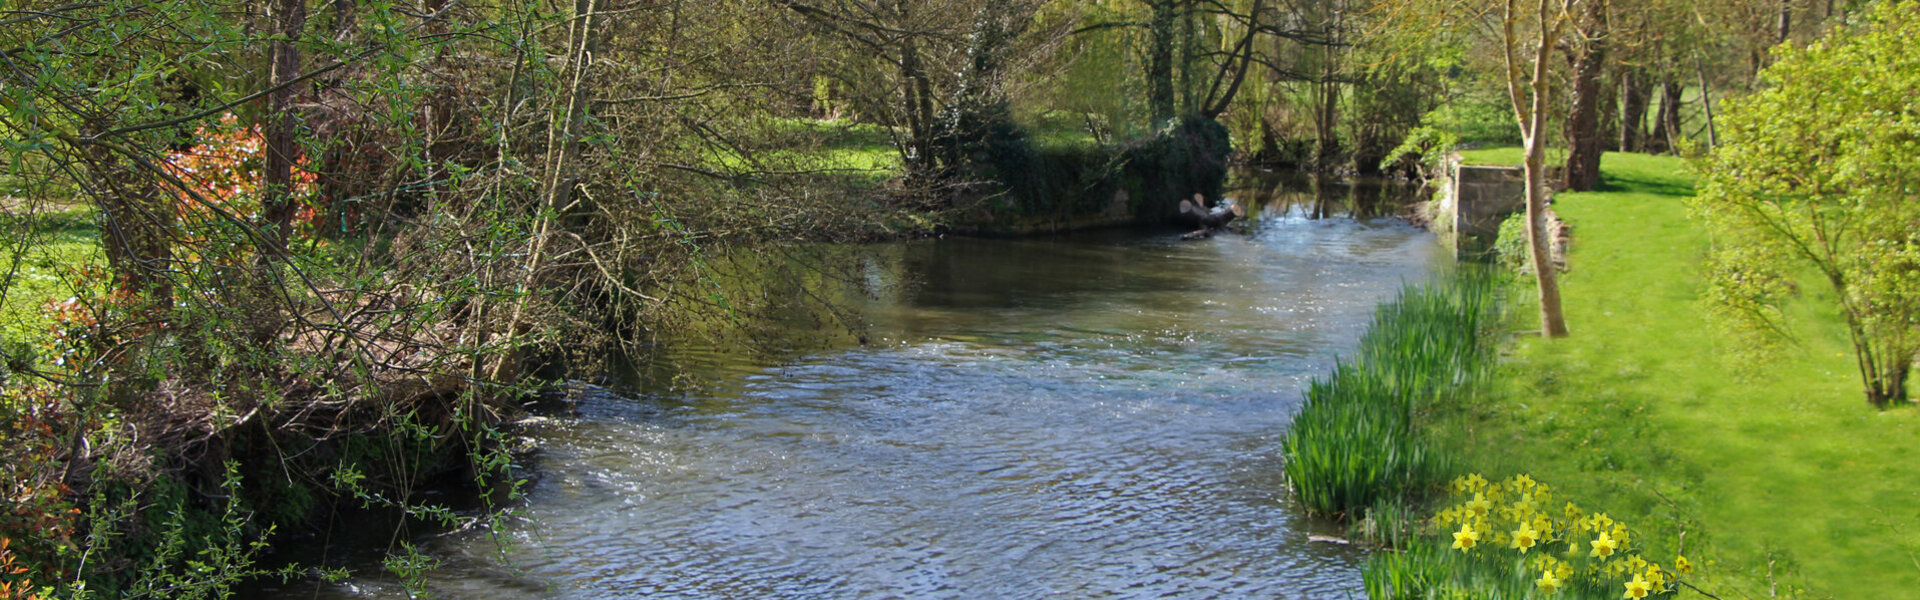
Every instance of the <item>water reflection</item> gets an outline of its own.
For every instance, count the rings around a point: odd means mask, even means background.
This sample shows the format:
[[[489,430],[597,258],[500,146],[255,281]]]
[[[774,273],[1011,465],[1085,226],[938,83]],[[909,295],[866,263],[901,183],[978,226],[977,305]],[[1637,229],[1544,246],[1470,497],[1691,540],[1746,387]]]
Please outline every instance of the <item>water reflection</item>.
[[[1236,173],[1227,193],[1254,211],[1270,215],[1289,215],[1310,219],[1349,218],[1366,219],[1403,215],[1412,201],[1420,195],[1418,187],[1409,183],[1378,178],[1343,178],[1291,170],[1269,171],[1243,170]]]
[[[425,540],[425,550],[444,564],[428,573],[432,593],[443,598],[1326,598],[1358,593],[1358,550],[1306,541],[1318,526],[1287,505],[1276,446],[1306,381],[1353,345],[1374,304],[1443,257],[1429,235],[1392,219],[1316,217],[1363,212],[1357,203],[1302,210],[1290,184],[1259,198],[1251,234],[1180,243],[1177,232],[1109,232],[1040,240],[932,240],[825,252],[837,280],[861,283],[841,297],[862,302],[858,326],[868,344],[784,355],[737,352],[727,346],[678,347],[660,358],[703,383],[676,387],[643,369],[602,386],[580,385],[551,421],[529,432],[541,441],[524,521],[500,533],[513,543],[504,567],[487,537],[468,531]],[[266,592],[272,598],[403,598],[398,582],[371,574],[337,586],[292,586]]]

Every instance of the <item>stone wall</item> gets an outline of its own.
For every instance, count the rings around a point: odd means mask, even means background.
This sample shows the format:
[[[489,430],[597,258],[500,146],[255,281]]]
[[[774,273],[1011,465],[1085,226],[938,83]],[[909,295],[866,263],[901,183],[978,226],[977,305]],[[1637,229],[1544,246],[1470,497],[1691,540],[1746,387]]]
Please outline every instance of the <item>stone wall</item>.
[[[1456,153],[1445,158],[1442,177],[1437,182],[1439,189],[1427,218],[1431,227],[1459,257],[1483,256],[1492,252],[1502,223],[1510,216],[1525,211],[1525,170],[1519,166],[1465,165]],[[1569,228],[1548,207],[1547,215],[1549,234],[1555,262],[1561,270],[1565,270],[1564,257],[1570,236]],[[1556,170],[1550,168],[1546,178],[1552,182]]]

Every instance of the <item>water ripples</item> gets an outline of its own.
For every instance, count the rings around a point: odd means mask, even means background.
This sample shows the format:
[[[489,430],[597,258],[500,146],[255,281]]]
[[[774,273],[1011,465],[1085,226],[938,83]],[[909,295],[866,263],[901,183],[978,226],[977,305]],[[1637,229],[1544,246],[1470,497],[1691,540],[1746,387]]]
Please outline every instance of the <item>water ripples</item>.
[[[964,241],[947,253],[993,248],[1001,263],[964,267],[1032,271],[1033,278],[1087,274],[1094,283],[1022,280],[1012,291],[921,289],[921,300],[875,309],[875,345],[748,368],[710,352],[721,385],[684,393],[581,385],[565,414],[529,433],[542,441],[524,524],[504,533],[515,542],[508,568],[490,561],[493,543],[474,533],[439,537],[427,549],[447,564],[431,574],[434,593],[449,598],[847,599],[1100,598],[1337,598],[1358,592],[1358,550],[1305,540],[1316,526],[1286,504],[1276,447],[1304,382],[1352,345],[1374,302],[1422,274],[1436,253],[1426,235],[1401,225],[1279,220],[1251,239],[1226,236],[1209,243],[1099,242],[1034,254],[1029,242]],[[394,584],[364,577],[325,594],[359,597],[391,596]]]

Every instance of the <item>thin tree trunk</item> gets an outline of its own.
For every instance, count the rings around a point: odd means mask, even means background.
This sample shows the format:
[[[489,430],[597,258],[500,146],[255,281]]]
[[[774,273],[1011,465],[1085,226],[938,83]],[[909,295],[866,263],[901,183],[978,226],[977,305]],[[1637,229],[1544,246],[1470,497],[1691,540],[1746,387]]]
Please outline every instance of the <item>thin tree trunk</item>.
[[[1702,102],[1706,124],[1706,129],[1708,136],[1708,151],[1712,150],[1719,144],[1715,124],[1713,104],[1710,97],[1710,88],[1704,68],[1697,51],[1695,57],[1696,71],[1701,89]]]
[[[1792,14],[1794,9],[1793,0],[1781,0],[1777,26],[1777,36],[1776,43],[1785,43],[1790,39],[1792,28]]]
[[[1153,127],[1158,127],[1176,115],[1173,67],[1175,32],[1177,18],[1175,0],[1151,0],[1152,13],[1149,25],[1149,45],[1147,74],[1149,109]]]
[[[1661,86],[1661,103],[1656,116],[1656,128],[1651,140],[1658,143],[1657,150],[1662,152],[1677,153],[1679,149],[1678,142],[1685,134],[1681,129],[1680,111],[1681,99],[1684,89],[1682,84],[1674,80],[1669,76]]]
[[[578,183],[575,164],[579,157],[587,109],[591,104],[591,89],[587,84],[586,74],[595,58],[598,23],[596,16],[596,0],[575,0],[574,18],[569,28],[569,54],[566,73],[568,83],[557,135],[550,134],[547,155],[549,176],[543,206],[533,233],[532,245],[519,289],[522,295],[517,299],[508,321],[505,335],[509,342],[524,334],[528,326],[525,321],[528,304],[544,267],[544,259],[553,234],[552,229],[560,214],[569,208],[573,189]],[[517,349],[502,356],[494,366],[490,379],[499,382],[517,378],[521,353]]]
[[[274,89],[267,97],[267,109],[264,118],[265,166],[262,206],[267,227],[263,228],[273,253],[285,253],[295,206],[292,195],[293,171],[298,155],[295,139],[295,122],[293,104],[296,94],[295,86],[289,85],[299,73],[301,59],[298,41],[307,19],[305,0],[277,0],[272,7],[273,32],[277,38],[271,44],[271,59],[269,83]]]
[[[1315,121],[1317,142],[1314,161],[1316,169],[1323,171],[1331,169],[1340,152],[1337,129],[1340,92],[1338,80],[1338,64],[1337,43],[1329,43],[1322,47],[1322,70],[1316,90],[1318,104]],[[1326,23],[1327,39],[1338,42],[1340,26],[1338,6],[1330,7]]]
[[[1616,152],[1625,151],[1620,145],[1621,137],[1621,110],[1619,105],[1621,81],[1615,77],[1604,80],[1600,101],[1600,111],[1599,136],[1605,141],[1603,148]]]
[[[1621,112],[1619,129],[1620,137],[1620,150],[1624,152],[1644,152],[1646,148],[1646,115],[1651,102],[1652,87],[1648,85],[1648,77],[1642,69],[1632,68],[1623,71],[1621,89]]]
[[[1549,17],[1550,0],[1538,0],[1539,33],[1532,65],[1532,76],[1523,89],[1518,46],[1520,42],[1515,32],[1518,16],[1515,10],[1515,0],[1507,0],[1503,29],[1504,53],[1508,71],[1507,82],[1516,117],[1522,127],[1525,155],[1527,229],[1531,262],[1538,286],[1541,334],[1552,339],[1568,335],[1547,234],[1544,168],[1547,114],[1549,110],[1549,69],[1551,49],[1560,36],[1564,14],[1573,0],[1562,0],[1559,15]]]
[[[129,168],[123,160],[103,145],[89,145],[86,154],[96,187],[93,191],[102,221],[102,242],[118,291],[133,297],[144,297],[150,306],[164,311],[172,306],[173,283],[167,275],[172,266],[171,243],[176,213],[171,203],[162,199],[153,176],[138,168]]]

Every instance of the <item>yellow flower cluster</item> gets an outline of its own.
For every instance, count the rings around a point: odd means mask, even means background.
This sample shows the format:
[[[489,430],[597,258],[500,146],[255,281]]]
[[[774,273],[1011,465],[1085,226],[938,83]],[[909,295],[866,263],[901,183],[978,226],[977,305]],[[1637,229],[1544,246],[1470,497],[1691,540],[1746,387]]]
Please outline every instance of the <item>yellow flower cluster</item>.
[[[1692,566],[1684,556],[1676,559],[1673,573],[1633,552],[1633,534],[1627,526],[1603,513],[1590,513],[1569,501],[1558,512],[1548,508],[1554,501],[1553,489],[1523,474],[1494,483],[1475,473],[1455,479],[1449,489],[1459,501],[1439,512],[1434,521],[1451,532],[1452,549],[1469,556],[1512,551],[1530,559],[1525,563],[1541,593],[1553,595],[1579,577],[1595,585],[1621,585],[1622,598],[1634,600],[1672,592],[1676,576],[1690,574]]]

